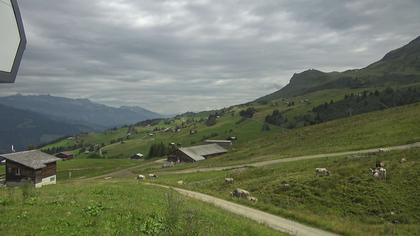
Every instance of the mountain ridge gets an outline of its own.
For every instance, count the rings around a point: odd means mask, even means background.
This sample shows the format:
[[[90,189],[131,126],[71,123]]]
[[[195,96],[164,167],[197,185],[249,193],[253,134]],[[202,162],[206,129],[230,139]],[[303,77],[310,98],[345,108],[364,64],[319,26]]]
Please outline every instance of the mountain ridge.
[[[93,102],[88,99],[75,99],[46,95],[22,95],[21,94],[4,97],[0,97],[0,104],[22,110],[26,110],[48,116],[53,119],[62,121],[63,119],[68,123],[80,124],[90,126],[94,130],[103,130],[111,128],[134,123],[150,119],[159,118],[164,117],[159,114],[140,107],[131,107],[130,109],[123,107],[116,108]]]
[[[393,50],[384,55],[380,60],[360,69],[354,69],[341,72],[324,72],[313,69],[307,70],[300,73],[295,73],[288,84],[281,89],[275,92],[257,99],[256,101],[265,101],[302,95],[324,89],[345,88],[365,88],[379,86],[390,86],[420,82],[420,36],[401,47]]]

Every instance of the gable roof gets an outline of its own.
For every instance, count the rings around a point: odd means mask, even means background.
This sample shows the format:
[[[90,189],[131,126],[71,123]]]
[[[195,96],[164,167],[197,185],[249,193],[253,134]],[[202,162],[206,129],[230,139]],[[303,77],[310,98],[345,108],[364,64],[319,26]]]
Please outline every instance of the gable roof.
[[[227,150],[216,144],[209,144],[207,145],[203,145],[190,147],[184,148],[179,148],[179,150],[191,158],[195,161],[199,161],[207,159],[204,156],[219,154],[222,154],[227,152]]]
[[[48,154],[42,152],[38,150],[33,150],[29,151],[19,152],[7,154],[1,154],[0,156],[5,158],[7,160],[12,161],[33,169],[40,169],[46,167],[46,163],[47,164],[54,162],[61,160],[60,159]]]
[[[230,140],[205,140],[205,142],[210,143],[232,143],[232,141]]]

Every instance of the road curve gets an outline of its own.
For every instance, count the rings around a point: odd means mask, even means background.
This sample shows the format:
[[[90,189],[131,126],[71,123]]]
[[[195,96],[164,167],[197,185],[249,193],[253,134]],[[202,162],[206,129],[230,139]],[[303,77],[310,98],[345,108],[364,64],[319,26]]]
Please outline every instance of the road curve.
[[[147,183],[149,185],[158,186],[164,188],[170,188],[185,196],[193,198],[201,201],[206,202],[230,212],[250,219],[262,224],[266,225],[272,229],[292,235],[303,236],[332,236],[336,234],[319,229],[296,222],[279,216],[274,215],[252,208],[238,204],[218,198],[208,195],[179,188],[171,187],[163,185]]]
[[[382,151],[386,152],[388,151],[405,150],[415,148],[420,148],[420,142],[396,146],[368,149],[354,151],[340,152],[324,154],[308,155],[288,158],[257,162],[253,163],[236,165],[219,167],[199,168],[194,168],[176,171],[166,171],[161,173],[174,174],[182,174],[200,172],[218,171],[222,171],[232,169],[244,168],[249,167],[259,167],[282,163],[297,161],[314,159],[327,157],[331,157],[351,155],[374,153]]]

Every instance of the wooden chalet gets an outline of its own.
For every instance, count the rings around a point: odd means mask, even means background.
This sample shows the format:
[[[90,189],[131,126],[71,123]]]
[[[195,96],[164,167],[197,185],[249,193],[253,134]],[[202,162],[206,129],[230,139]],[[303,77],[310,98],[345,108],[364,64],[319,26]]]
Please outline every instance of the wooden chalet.
[[[58,153],[55,155],[56,157],[61,159],[62,160],[70,160],[74,158],[74,154],[73,154],[69,152],[61,152],[59,153]]]
[[[173,154],[168,156],[168,161],[173,162],[179,163],[180,162],[195,162],[204,160],[209,158],[227,153],[227,150],[217,144],[206,144],[208,145],[204,145],[182,148],[178,148]]]
[[[60,159],[48,154],[42,152],[37,150],[33,150],[31,151],[19,152],[7,154],[0,154],[0,156],[6,159],[6,176],[5,180],[7,186],[18,186],[28,182],[33,184],[36,187],[41,187],[45,185],[54,184],[56,183],[56,162],[60,160]]]

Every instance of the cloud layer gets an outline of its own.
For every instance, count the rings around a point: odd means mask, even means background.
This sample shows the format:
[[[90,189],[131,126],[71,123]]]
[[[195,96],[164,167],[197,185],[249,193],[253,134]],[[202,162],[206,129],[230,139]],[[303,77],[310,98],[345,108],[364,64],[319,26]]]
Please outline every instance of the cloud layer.
[[[170,0],[70,0],[66,1],[46,0],[21,0],[20,5],[27,33],[28,45],[16,84],[0,86],[0,96],[16,93],[49,94],[77,98],[87,98],[110,105],[139,105],[159,112],[170,113],[218,108],[249,101],[274,91],[287,83],[293,73],[312,68],[328,71],[362,67],[380,58],[388,51],[409,42],[420,34],[420,2],[415,0],[360,0],[348,1],[326,0],[315,1],[309,0],[266,0],[262,1],[246,0],[201,1]]]

